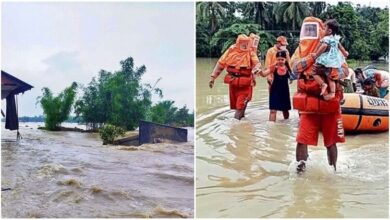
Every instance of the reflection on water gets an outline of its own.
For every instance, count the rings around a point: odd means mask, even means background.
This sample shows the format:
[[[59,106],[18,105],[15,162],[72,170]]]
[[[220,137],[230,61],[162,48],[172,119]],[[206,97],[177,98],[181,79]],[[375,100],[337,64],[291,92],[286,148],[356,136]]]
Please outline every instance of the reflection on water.
[[[173,144],[144,145],[139,148],[131,150],[125,146],[103,146],[97,134],[70,132],[52,132],[37,130],[37,123],[21,123],[21,132],[23,139],[18,142],[14,141],[16,133],[2,129],[2,188],[11,188],[12,190],[2,192],[2,217],[112,217],[193,217],[193,143]],[[193,138],[193,129],[189,129],[189,141]]]
[[[296,111],[291,111],[290,119],[284,120],[280,112],[276,123],[268,123],[268,92],[265,80],[259,77],[257,86],[254,91],[254,100],[249,104],[246,117],[241,122],[233,119],[234,112],[229,110],[228,89],[222,82],[222,77],[217,80],[212,90],[207,87],[209,77],[216,60],[204,59],[197,59],[197,169],[197,217],[383,217],[387,217],[389,201],[388,194],[388,133],[352,135],[347,137],[346,143],[339,145],[339,153],[338,170],[336,174],[327,163],[325,147],[310,147],[306,173],[300,176],[295,173],[296,164],[295,159],[295,140],[299,119]],[[296,86],[295,82],[290,87],[290,93],[294,94]],[[322,137],[319,142],[322,146]]]

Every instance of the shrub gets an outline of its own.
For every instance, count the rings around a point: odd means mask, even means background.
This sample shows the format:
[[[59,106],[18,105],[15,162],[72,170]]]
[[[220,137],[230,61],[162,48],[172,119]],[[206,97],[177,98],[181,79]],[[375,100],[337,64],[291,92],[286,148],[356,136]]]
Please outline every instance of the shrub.
[[[115,138],[121,136],[122,136],[125,134],[125,130],[120,127],[115,126],[110,124],[106,124],[101,128],[99,130],[100,137],[102,138],[104,146],[106,144],[111,144],[113,143]]]

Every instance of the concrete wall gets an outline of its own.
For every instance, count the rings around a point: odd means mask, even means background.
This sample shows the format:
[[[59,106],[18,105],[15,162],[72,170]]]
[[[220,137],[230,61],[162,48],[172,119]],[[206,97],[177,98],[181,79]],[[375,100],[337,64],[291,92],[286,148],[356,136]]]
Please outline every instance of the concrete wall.
[[[181,142],[187,142],[187,129],[178,128],[170,126],[154,123],[146,121],[140,121],[139,130],[139,143],[140,145],[146,143],[154,143],[170,141]]]

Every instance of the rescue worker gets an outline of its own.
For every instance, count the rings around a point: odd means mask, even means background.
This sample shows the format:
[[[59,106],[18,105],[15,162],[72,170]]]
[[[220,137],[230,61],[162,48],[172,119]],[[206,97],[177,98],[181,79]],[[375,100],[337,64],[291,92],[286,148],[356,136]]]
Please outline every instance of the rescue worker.
[[[385,97],[388,93],[389,81],[388,75],[384,73],[376,72],[374,74],[375,84],[378,89],[379,89],[379,93],[381,98]]]
[[[286,47],[287,47],[288,43],[286,37],[282,36],[278,36],[276,40],[277,40],[276,44],[272,47],[268,49],[266,54],[264,66],[268,69],[273,65],[276,63],[276,53],[281,50],[287,51],[286,52],[286,58],[289,64],[290,62],[290,55]],[[269,90],[270,90],[272,82],[273,82],[273,74],[271,74],[267,76],[267,82],[269,86]]]
[[[317,54],[314,53],[321,39],[324,35],[324,24],[320,19],[313,17],[308,17],[304,19],[301,30],[299,46],[295,51],[291,58],[291,64],[293,73],[299,79],[297,84],[298,90],[293,99],[293,107],[298,110],[300,114],[300,118],[299,127],[297,135],[296,160],[298,162],[297,171],[299,173],[305,170],[305,163],[308,157],[308,145],[317,145],[319,132],[323,132],[324,144],[327,150],[328,162],[336,171],[337,155],[337,147],[336,143],[345,142],[344,132],[341,115],[340,101],[342,98],[342,89],[338,82],[336,85],[335,98],[328,101],[323,100],[320,96],[321,88],[309,73],[313,71],[320,73],[326,69],[320,67],[313,70],[315,61]],[[346,70],[346,77],[348,74],[348,70]]]
[[[245,116],[245,112],[248,102],[251,100],[253,87],[256,83],[252,73],[253,68],[260,68],[260,63],[256,53],[259,40],[259,36],[253,34],[249,37],[241,33],[236,40],[236,43],[228,48],[218,61],[210,77],[209,86],[211,88],[213,87],[215,80],[221,73],[226,68],[227,74],[224,79],[224,83],[229,84],[229,88],[230,108],[236,110],[234,118],[240,120]]]
[[[355,77],[356,81],[356,88],[355,92],[359,93],[363,93],[364,92],[363,87],[363,83],[366,78],[365,74],[364,73],[361,68],[357,68],[353,71],[355,72],[356,79]]]
[[[379,89],[375,86],[375,82],[370,78],[368,78],[364,80],[363,85],[363,91],[364,89],[363,95],[371,96],[376,97],[380,97],[380,93]]]
[[[353,93],[357,90],[356,87],[356,78],[354,70],[348,67],[349,73],[348,77],[345,78],[340,80],[340,83],[343,85],[344,89],[344,93]]]

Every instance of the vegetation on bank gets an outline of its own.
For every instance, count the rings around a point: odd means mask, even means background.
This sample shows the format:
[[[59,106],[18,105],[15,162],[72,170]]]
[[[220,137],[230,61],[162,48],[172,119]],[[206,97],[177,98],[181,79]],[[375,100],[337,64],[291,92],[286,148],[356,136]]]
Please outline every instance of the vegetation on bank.
[[[45,128],[49,130],[59,130],[61,123],[68,119],[72,108],[77,116],[72,119],[87,124],[91,130],[97,130],[102,126],[107,125],[105,133],[112,135],[120,128],[124,130],[134,130],[138,125],[140,120],[147,120],[160,123],[178,126],[193,126],[194,122],[194,114],[190,113],[186,106],[179,108],[173,105],[175,101],[165,100],[153,105],[152,100],[152,95],[156,95],[161,99],[163,96],[163,91],[157,86],[159,79],[153,85],[147,84],[141,82],[142,77],[146,72],[146,67],[143,65],[135,68],[133,58],[130,57],[120,62],[122,68],[118,71],[110,72],[103,70],[100,71],[97,78],[94,77],[88,85],[84,86],[80,86],[82,91],[79,98],[75,100],[78,84],[74,83],[63,91],[55,98],[49,88],[44,88],[42,97],[37,97],[44,111]]]
[[[98,130],[101,138],[103,141],[103,145],[108,144],[113,144],[115,138],[122,136],[125,134],[125,130],[120,127],[115,126],[110,124],[106,124]]]
[[[226,48],[233,43],[239,33],[248,34],[252,32],[258,34],[261,38],[259,52],[264,57],[268,48],[274,45],[277,36],[282,35],[287,36],[289,44],[288,48],[292,54],[297,47],[299,42],[300,26],[304,18],[308,16],[314,16],[325,20],[330,18],[334,18],[340,23],[341,27],[342,43],[350,54],[349,58],[359,60],[377,60],[381,57],[388,57],[389,45],[389,8],[382,9],[370,7],[354,6],[349,2],[340,2],[336,5],[331,5],[324,2],[198,2],[196,5],[196,53],[197,57],[219,57]]]
[[[165,100],[160,102],[153,106],[152,107],[149,113],[148,118],[150,121],[162,124],[166,124],[174,126],[194,126],[194,115],[193,113],[189,113],[189,109],[185,106],[179,109],[178,108],[174,106],[174,101],[169,100]]]
[[[43,93],[42,96],[38,97],[37,100],[41,104],[45,117],[45,127],[49,130],[55,131],[60,129],[60,124],[66,120],[69,116],[73,104],[76,96],[76,91],[78,86],[76,82],[73,82],[70,86],[66,88],[55,97],[52,92],[49,88],[45,87],[42,89]]]

